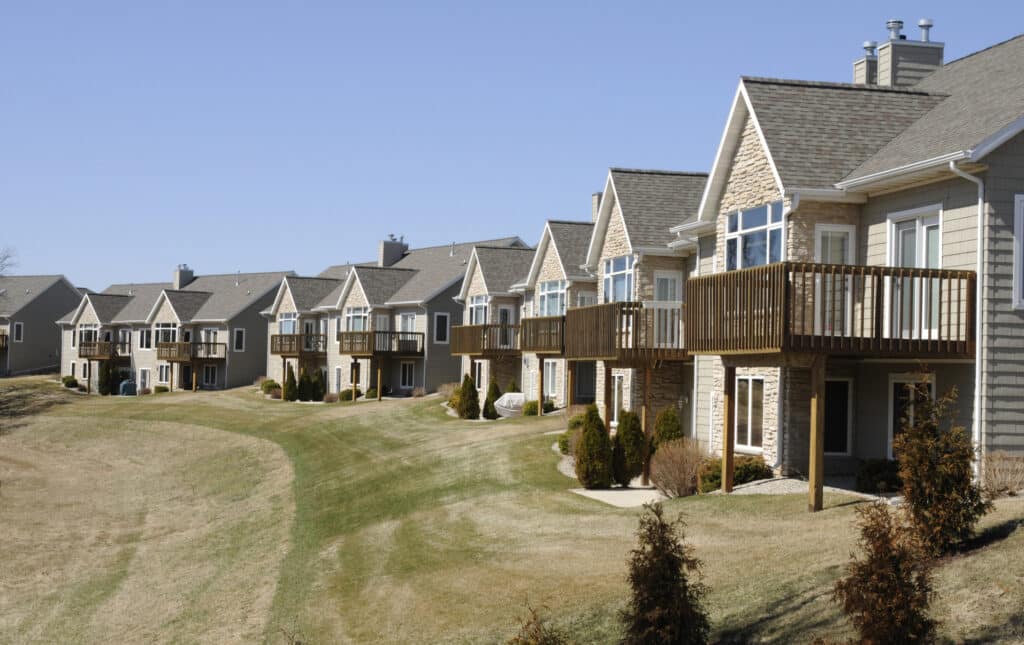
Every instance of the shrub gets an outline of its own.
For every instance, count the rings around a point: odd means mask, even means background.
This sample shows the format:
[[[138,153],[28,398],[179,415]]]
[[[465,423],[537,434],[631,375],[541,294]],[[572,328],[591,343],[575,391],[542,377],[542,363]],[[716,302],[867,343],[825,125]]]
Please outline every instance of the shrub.
[[[668,497],[682,497],[694,494],[697,489],[698,473],[707,456],[700,448],[696,441],[685,438],[679,438],[661,444],[651,459],[651,481],[660,492]]]
[[[338,395],[340,401],[353,401],[353,391],[351,388],[347,388],[340,391]],[[362,395],[362,392],[357,388],[355,391],[355,396],[358,397]]]
[[[299,397],[298,387],[293,369],[290,363],[287,366],[285,383],[283,389],[283,399],[287,401],[296,401]]]
[[[271,399],[278,400],[282,399],[283,391],[282,393],[282,388],[279,387],[271,389],[269,393]]]
[[[986,493],[993,498],[1005,495],[1013,496],[1024,490],[1024,457],[1011,455],[1001,450],[986,454],[984,461],[984,486]]]
[[[311,378],[307,370],[300,370],[300,376],[298,380],[298,400],[303,401],[309,401],[313,399],[313,387]]]
[[[339,395],[336,393],[325,393],[322,398],[323,403],[336,403],[339,399]]]
[[[437,390],[441,397],[450,402],[450,400],[454,393],[459,390],[460,384],[458,383],[444,383],[439,386]]]
[[[480,415],[479,396],[473,379],[467,374],[464,378],[460,390],[457,410],[459,418],[466,419],[477,419]]]
[[[569,445],[570,441],[570,436],[573,431],[568,429],[562,433],[558,437],[557,442],[560,453],[564,455],[569,455],[570,453]]]
[[[170,392],[168,386],[160,385],[158,385],[153,388],[153,392],[157,394]]]
[[[734,484],[737,485],[773,477],[773,472],[764,462],[762,456],[742,455],[734,457]],[[705,493],[711,492],[721,487],[722,475],[722,461],[720,457],[705,459],[698,472],[698,478],[700,492]]]
[[[710,627],[707,613],[703,606],[706,589],[699,579],[695,583],[689,580],[690,573],[700,575],[701,562],[694,557],[692,547],[684,544],[684,523],[680,517],[672,522],[665,521],[661,504],[646,504],[637,529],[638,545],[631,551],[628,561],[628,579],[632,593],[628,604],[621,617],[627,631],[622,642],[626,645],[671,644],[707,644]]]
[[[78,387],[78,382],[76,378],[70,375],[63,377],[62,382],[64,387],[68,388],[73,389]]]
[[[412,394],[413,398],[421,398],[426,395],[426,391],[424,387],[417,386],[412,390]]]
[[[88,389],[86,385],[81,384],[77,386],[77,390],[80,392],[85,393],[89,390]]]
[[[603,422],[597,410],[596,405],[590,405],[587,410],[584,423],[581,430],[581,436],[576,452],[575,472],[578,479],[585,488],[589,489],[610,487],[612,480],[611,464],[612,458],[611,444]]]
[[[264,394],[269,394],[272,390],[280,388],[280,385],[275,381],[271,379],[266,379],[261,382],[260,387]]]
[[[573,416],[569,418],[567,430],[559,435],[558,442],[560,453],[567,455],[574,454],[581,435],[581,429],[586,419],[585,410],[584,412]]]
[[[326,392],[326,385],[321,370],[315,369],[310,379],[310,401],[322,401]]]
[[[495,407],[494,403],[502,394],[495,380],[493,378],[489,384],[482,413],[483,418],[493,420],[499,418],[499,415]]]
[[[568,645],[570,641],[565,633],[547,624],[539,608],[527,605],[529,615],[520,619],[521,624],[518,633],[507,641],[508,645]]]
[[[365,399],[377,399],[378,395],[378,389],[374,387],[369,387],[365,394]]]
[[[513,378],[506,389],[506,392],[513,393],[520,393],[521,391],[516,382]]]
[[[858,468],[855,486],[858,491],[871,494],[890,493],[898,491],[902,485],[899,474],[899,463],[893,460],[883,459],[869,459],[863,461]]]
[[[113,386],[112,379],[115,378],[112,372],[112,361],[102,361],[99,366],[97,384],[97,390],[100,395],[107,396],[111,394]]]
[[[644,452],[646,440],[641,425],[640,418],[635,413],[624,410],[620,412],[617,430],[612,440],[612,471],[614,481],[624,487],[628,487],[631,481],[643,472],[644,458]]]
[[[538,412],[538,400],[530,400],[524,402],[522,410],[523,416],[537,416]],[[545,400],[543,406],[544,413],[549,413],[554,411],[555,407],[553,402],[549,400]]]
[[[976,523],[991,507],[983,497],[982,490],[973,480],[974,449],[970,435],[964,427],[954,424],[957,393],[955,388],[937,399],[931,399],[927,383],[920,383],[915,398],[913,421],[903,420],[903,432],[895,438],[893,448],[898,457],[903,495],[911,523],[933,555],[950,552],[973,534]]]
[[[662,443],[683,438],[684,436],[682,425],[675,407],[668,407],[657,414],[655,421],[653,444],[653,450]]]
[[[840,604],[864,643],[924,643],[933,641],[936,624],[926,613],[932,596],[931,563],[924,548],[890,511],[885,503],[878,502],[858,509],[860,536],[859,545],[862,555],[847,566],[847,576],[835,583],[834,600]]]

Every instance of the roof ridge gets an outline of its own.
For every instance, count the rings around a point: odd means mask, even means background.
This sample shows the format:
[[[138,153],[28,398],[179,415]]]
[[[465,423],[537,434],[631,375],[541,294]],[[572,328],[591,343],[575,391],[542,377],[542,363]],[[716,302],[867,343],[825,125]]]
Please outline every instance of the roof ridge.
[[[100,296],[105,297],[130,298],[134,298],[135,295],[110,293],[96,292],[91,293],[83,294],[84,297]]]
[[[939,69],[945,69],[950,66],[963,61],[976,55],[981,54],[995,48],[1002,46],[1020,38],[1024,38],[1024,33],[1022,33],[1017,35],[967,54],[959,58],[955,59],[943,64]]]
[[[678,171],[668,170],[646,169],[615,167],[609,167],[610,172],[616,172],[642,174],[650,174],[673,175],[699,177],[708,177],[708,172],[692,171]]]
[[[32,278],[67,278],[62,274],[12,274],[8,275],[0,276],[0,279]]]
[[[286,270],[278,271],[236,272],[208,274],[198,274],[194,276],[193,281],[201,278],[218,277],[238,276],[261,275],[286,274],[294,272],[291,270]],[[149,283],[152,284],[159,284],[157,283]]]
[[[568,224],[575,225],[582,225],[593,226],[594,222],[592,221],[574,220],[550,219],[549,218],[548,223]]]
[[[506,251],[525,251],[532,252],[536,250],[536,249],[529,247],[511,247],[499,246],[481,245],[477,245],[473,248]]]
[[[317,276],[284,276],[288,279],[314,280],[338,282],[341,281],[339,278],[333,278]]]
[[[396,271],[417,272],[421,270],[419,269],[402,267],[388,266],[384,267],[376,266],[359,266],[354,268],[364,269],[385,270]]]
[[[807,87],[814,87],[826,89],[851,90],[858,90],[875,92],[931,96],[949,96],[945,94],[917,89],[913,89],[913,86],[905,88],[865,84],[860,84],[826,81],[820,81],[750,76],[741,76],[741,81],[754,83],[784,85]]]
[[[496,242],[502,240],[521,239],[516,235],[510,235],[508,236],[485,239],[486,240],[459,242],[452,242],[422,247],[410,248],[405,253],[411,253],[417,251],[427,250],[439,248],[449,247],[453,244],[457,246],[479,246],[488,242]]]
[[[204,294],[212,295],[214,292],[210,291],[200,290],[176,289],[164,289],[165,292],[174,293]]]

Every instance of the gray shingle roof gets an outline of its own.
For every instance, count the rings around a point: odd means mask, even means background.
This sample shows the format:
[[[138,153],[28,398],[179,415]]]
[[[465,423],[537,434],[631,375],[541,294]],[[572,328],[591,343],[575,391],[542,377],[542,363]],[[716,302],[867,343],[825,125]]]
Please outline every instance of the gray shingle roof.
[[[939,103],[944,98],[920,91],[838,83],[823,83],[744,77],[743,83],[782,182],[785,187],[829,188]]]
[[[165,291],[167,299],[180,321],[185,322],[193,319],[195,315],[210,298],[212,294],[208,292],[181,290],[179,291],[171,290]]]
[[[663,247],[670,238],[669,229],[696,216],[707,178],[707,173],[700,173],[612,168],[610,171],[631,244],[636,248],[647,247]]]
[[[579,222],[555,220],[549,220],[548,227],[551,232],[552,241],[555,245],[563,266],[563,270],[568,277],[581,274],[580,266],[586,262],[586,256],[592,235],[594,226],[592,222]]]
[[[115,318],[128,304],[132,300],[132,296],[109,294],[89,294],[87,297],[95,314],[101,323],[106,324],[112,322]]]
[[[347,277],[352,267],[357,266],[376,266],[376,262],[364,262],[360,263],[350,263],[331,266],[321,272],[317,277],[333,279],[344,281]]]
[[[951,153],[971,149],[1024,114],[1024,34],[947,64],[919,82],[913,89],[948,96],[893,138],[847,175],[835,179],[853,179]]]
[[[403,258],[392,266],[399,268],[414,269],[418,272],[388,300],[393,303],[422,302],[437,295],[439,291],[454,283],[463,276],[472,250],[476,246],[514,246],[527,247],[520,238],[514,236],[489,240],[415,249],[411,249]]]
[[[0,317],[6,317],[14,314],[56,283],[64,279],[63,275],[42,275],[38,276],[0,276]]]
[[[386,303],[401,287],[416,275],[416,271],[411,269],[402,269],[391,267],[367,267],[359,266],[354,268],[355,273],[358,278],[368,302],[372,305],[378,305]]]
[[[478,265],[483,275],[484,280],[490,293],[509,293],[512,285],[524,280],[529,272],[535,251],[529,248],[511,247],[477,246],[476,250]]]
[[[301,312],[307,312],[321,304],[329,294],[339,289],[344,284],[344,280],[329,278],[292,276],[287,278],[287,285],[296,307]],[[336,296],[333,302],[337,302]]]
[[[146,320],[162,290],[174,288],[171,283],[142,283],[140,284],[116,284],[108,286],[102,293],[107,294],[114,294],[129,295],[133,297],[128,303],[114,318],[111,322],[119,323],[130,322],[141,322]]]

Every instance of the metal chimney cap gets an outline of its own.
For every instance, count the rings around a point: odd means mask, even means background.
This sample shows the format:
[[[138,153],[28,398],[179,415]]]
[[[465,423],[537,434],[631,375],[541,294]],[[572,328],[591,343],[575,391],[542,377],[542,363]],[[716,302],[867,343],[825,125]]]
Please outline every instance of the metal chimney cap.
[[[892,40],[896,40],[900,39],[900,32],[904,25],[903,21],[898,19],[891,19],[886,22],[886,27],[889,31],[889,38]]]
[[[864,41],[862,46],[868,56],[874,56],[878,45],[877,41],[869,40],[868,41]]]
[[[922,28],[930,28],[934,26],[934,20],[927,18],[923,18],[918,21],[918,26]]]

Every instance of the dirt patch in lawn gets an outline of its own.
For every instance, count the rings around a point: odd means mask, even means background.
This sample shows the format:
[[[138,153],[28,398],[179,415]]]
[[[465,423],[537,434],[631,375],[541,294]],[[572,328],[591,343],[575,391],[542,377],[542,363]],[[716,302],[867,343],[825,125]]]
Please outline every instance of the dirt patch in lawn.
[[[5,548],[0,564],[0,633],[16,642],[253,642],[263,637],[294,515],[291,465],[281,448],[271,442],[186,424],[94,418],[44,416],[25,419],[18,431],[0,438],[0,542]]]

